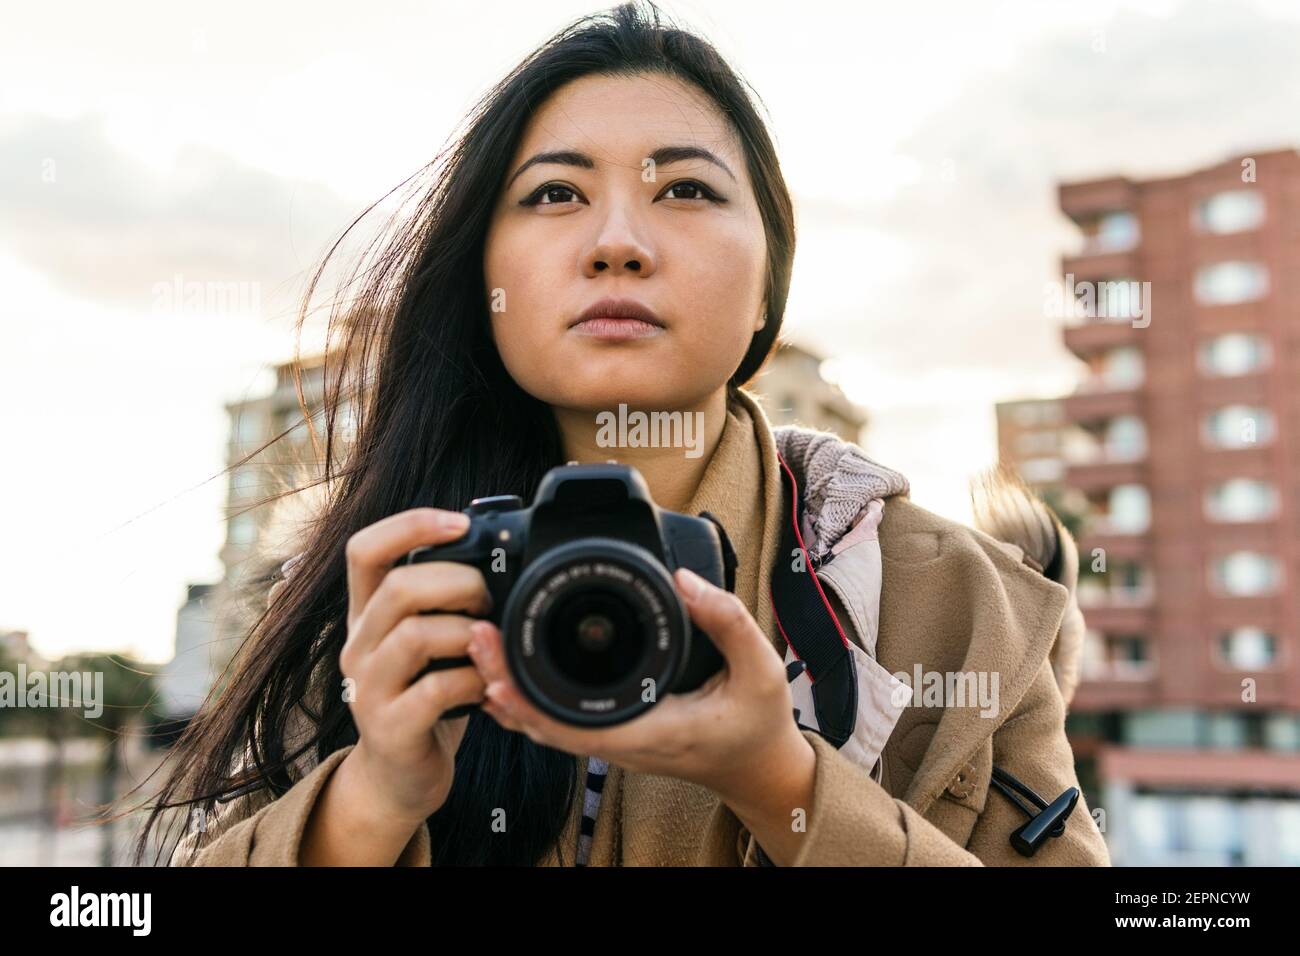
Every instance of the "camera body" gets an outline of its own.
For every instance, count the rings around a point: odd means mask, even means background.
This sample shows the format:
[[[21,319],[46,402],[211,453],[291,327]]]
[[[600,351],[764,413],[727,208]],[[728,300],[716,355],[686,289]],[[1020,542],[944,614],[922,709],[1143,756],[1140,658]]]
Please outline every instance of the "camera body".
[[[554,468],[543,477],[532,505],[526,508],[518,496],[479,497],[466,510],[471,526],[458,541],[412,550],[398,564],[454,560],[480,569],[492,599],[490,618],[502,631],[508,667],[521,691],[542,711],[559,720],[586,727],[619,724],[645,711],[666,693],[695,690],[720,669],[724,661],[708,636],[692,624],[672,582],[672,571],[684,566],[718,587],[733,587],[735,557],[724,530],[711,516],[693,517],[657,507],[642,477],[633,467],[615,464],[572,464]]]

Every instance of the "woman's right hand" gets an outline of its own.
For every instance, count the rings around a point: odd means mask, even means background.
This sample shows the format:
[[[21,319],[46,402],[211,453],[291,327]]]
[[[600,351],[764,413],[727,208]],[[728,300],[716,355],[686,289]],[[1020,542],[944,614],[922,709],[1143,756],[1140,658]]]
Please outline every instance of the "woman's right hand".
[[[418,507],[385,518],[352,535],[346,547],[349,604],[347,638],[340,656],[340,672],[352,682],[351,708],[360,740],[347,760],[356,760],[359,779],[367,781],[377,802],[392,817],[414,827],[443,805],[452,785],[455,756],[470,718],[440,719],[443,713],[461,704],[482,702],[486,685],[473,665],[434,671],[414,680],[431,659],[466,656],[476,618],[489,612],[491,599],[480,570],[457,562],[425,562],[393,568],[393,563],[412,549],[454,541],[465,533],[470,521],[463,513]]]

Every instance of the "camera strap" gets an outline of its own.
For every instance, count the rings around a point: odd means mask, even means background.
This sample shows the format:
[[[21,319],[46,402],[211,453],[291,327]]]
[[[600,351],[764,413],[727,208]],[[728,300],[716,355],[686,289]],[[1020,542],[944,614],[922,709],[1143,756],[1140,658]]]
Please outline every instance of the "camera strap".
[[[776,624],[796,660],[789,665],[787,677],[792,681],[805,669],[811,683],[818,733],[839,748],[853,736],[858,706],[858,685],[854,658],[846,635],[817,577],[813,560],[804,543],[802,533],[803,504],[796,479],[782,456],[778,455],[787,507],[783,509],[781,549],[772,575],[770,590]]]

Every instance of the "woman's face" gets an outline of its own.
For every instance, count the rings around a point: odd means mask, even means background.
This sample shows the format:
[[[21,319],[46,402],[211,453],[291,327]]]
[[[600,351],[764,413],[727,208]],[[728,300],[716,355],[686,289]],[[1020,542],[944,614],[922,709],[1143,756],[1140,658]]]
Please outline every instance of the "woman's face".
[[[671,409],[698,404],[723,387],[739,365],[765,312],[766,239],[737,135],[709,98],[676,78],[645,74],[634,77],[588,76],[572,82],[553,94],[532,117],[494,209],[486,243],[484,267],[494,339],[507,370],[525,391],[555,407],[593,411],[612,409],[622,402],[648,409]],[[585,311],[607,298],[632,301],[650,310],[657,321],[648,324],[620,318],[579,322]]]

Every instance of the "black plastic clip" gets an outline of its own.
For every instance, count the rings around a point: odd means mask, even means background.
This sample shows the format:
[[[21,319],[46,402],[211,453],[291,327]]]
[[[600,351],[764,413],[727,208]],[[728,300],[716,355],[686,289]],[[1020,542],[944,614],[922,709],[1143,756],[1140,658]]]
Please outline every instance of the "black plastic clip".
[[[1017,852],[1026,857],[1034,855],[1048,837],[1060,837],[1064,832],[1066,821],[1079,800],[1080,792],[1077,787],[1069,787],[1049,804],[1031,788],[1003,769],[994,766],[991,784],[1019,807],[1030,819],[1010,835],[1010,842]],[[1027,798],[1038,811],[1030,807],[1018,796],[1017,792]]]

